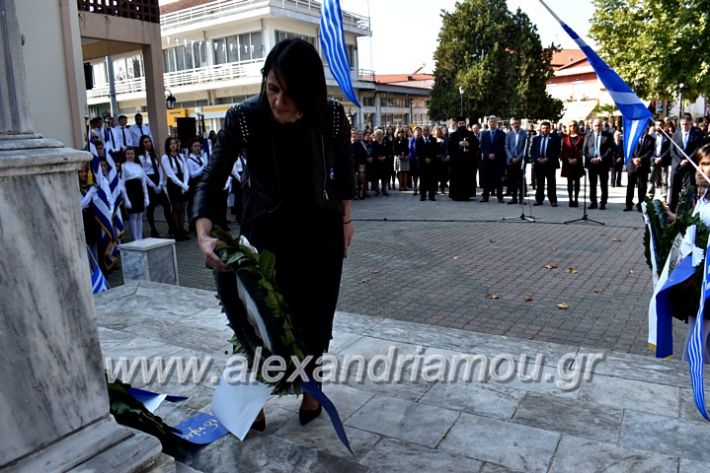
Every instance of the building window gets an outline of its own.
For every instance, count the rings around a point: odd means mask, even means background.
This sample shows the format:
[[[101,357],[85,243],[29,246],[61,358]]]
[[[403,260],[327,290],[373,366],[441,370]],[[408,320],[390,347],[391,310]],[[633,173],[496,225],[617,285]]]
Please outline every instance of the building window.
[[[318,50],[318,44],[316,40],[315,36],[301,35],[303,34],[276,30],[276,41],[277,43],[283,40],[287,39],[296,38],[301,39],[308,42],[312,45]]]
[[[108,83],[107,76],[107,71],[105,62],[101,61],[103,62],[92,64],[93,71],[94,81],[95,84],[104,84]]]
[[[206,45],[204,41],[197,41],[192,43],[192,53],[195,67],[206,67],[208,64],[206,49]]]
[[[370,106],[370,107],[374,106],[374,96],[368,95],[362,97],[362,105],[365,106]]]
[[[255,59],[264,58],[264,52],[262,32],[252,32],[238,35],[215,39],[213,40],[214,48],[214,60],[215,64],[219,64],[248,61]]]

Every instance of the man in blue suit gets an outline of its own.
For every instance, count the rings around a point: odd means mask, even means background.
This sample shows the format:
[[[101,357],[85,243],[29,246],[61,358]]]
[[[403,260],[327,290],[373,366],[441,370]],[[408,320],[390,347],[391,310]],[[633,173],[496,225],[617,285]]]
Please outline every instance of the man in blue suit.
[[[533,172],[536,177],[536,187],[535,206],[543,205],[545,194],[545,184],[547,181],[547,195],[552,207],[557,207],[556,184],[556,171],[561,149],[561,143],[559,135],[555,133],[551,133],[551,125],[549,121],[543,121],[540,126],[540,134],[534,138],[531,147],[531,158],[533,162]]]
[[[488,120],[489,129],[481,133],[482,172],[483,176],[483,193],[481,202],[488,202],[490,193],[496,192],[499,203],[503,203],[503,193],[502,176],[506,165],[505,134],[502,130],[498,129],[498,118],[492,115]]]
[[[616,147],[611,133],[603,130],[603,123],[601,119],[595,119],[593,122],[593,131],[586,134],[583,148],[583,152],[585,160],[585,166],[588,170],[588,174],[590,194],[590,202],[589,209],[597,209],[597,182],[599,182],[601,190],[601,197],[598,209],[605,210],[608,197],[608,190],[609,170],[613,163],[616,152]]]
[[[523,163],[525,155],[527,133],[521,129],[521,122],[519,117],[513,117],[510,122],[511,126],[511,131],[505,136],[505,148],[507,159],[507,166],[508,188],[513,200],[508,204],[517,204],[519,198],[521,203],[524,197],[523,174]]]

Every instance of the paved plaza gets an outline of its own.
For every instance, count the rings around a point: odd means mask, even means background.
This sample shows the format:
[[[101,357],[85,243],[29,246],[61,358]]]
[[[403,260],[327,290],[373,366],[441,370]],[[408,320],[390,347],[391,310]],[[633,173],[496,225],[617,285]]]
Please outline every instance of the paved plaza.
[[[588,217],[605,222],[604,226],[587,222],[563,223],[581,217],[583,209],[567,207],[565,180],[558,179],[559,208],[525,206],[538,221],[532,223],[520,221],[521,207],[490,202],[455,202],[440,194],[436,202],[421,202],[410,193],[391,192],[389,197],[381,196],[354,202],[353,214],[357,233],[345,263],[338,309],[342,311],[532,340],[553,342],[648,355],[646,315],[652,288],[651,275],[643,256],[643,219],[639,212],[622,212],[626,187],[610,189],[610,204],[606,211],[590,210]],[[194,240],[177,243],[180,284],[187,287],[214,290],[211,272],[204,266]],[[674,322],[675,356],[679,355],[687,328],[684,324]],[[111,285],[122,284],[119,269],[110,276]],[[557,308],[563,303],[568,309]]]

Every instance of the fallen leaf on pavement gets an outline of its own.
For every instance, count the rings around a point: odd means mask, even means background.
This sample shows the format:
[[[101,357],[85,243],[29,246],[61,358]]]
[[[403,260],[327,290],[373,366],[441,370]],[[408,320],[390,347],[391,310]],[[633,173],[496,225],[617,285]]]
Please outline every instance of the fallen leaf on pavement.
[[[369,279],[368,278],[364,278],[359,281],[361,283],[368,283],[369,281]]]
[[[565,303],[561,303],[556,305],[559,310],[567,310],[569,307],[569,305]]]
[[[455,260],[459,259],[459,256],[453,256],[453,258],[451,259]]]
[[[569,267],[565,269],[565,271],[566,273],[575,274],[579,272],[576,268],[572,267]]]
[[[602,292],[601,289],[597,288],[593,288],[592,292],[596,294],[598,294]]]
[[[380,270],[374,269],[376,270],[371,270],[370,273],[374,275],[375,274],[379,274],[380,272]]]
[[[555,263],[549,263],[544,266],[544,268],[550,270],[558,268],[558,265]]]
[[[613,239],[612,237],[612,242],[613,242],[617,243],[623,241],[618,237],[614,237]]]
[[[497,300],[501,297],[499,295],[490,293],[487,293],[486,296],[487,299],[496,300]]]
[[[534,301],[534,298],[531,296],[526,296],[524,299],[525,302],[530,302]]]
[[[490,238],[489,243],[494,244],[492,243],[496,243],[496,240],[492,239],[491,240]]]

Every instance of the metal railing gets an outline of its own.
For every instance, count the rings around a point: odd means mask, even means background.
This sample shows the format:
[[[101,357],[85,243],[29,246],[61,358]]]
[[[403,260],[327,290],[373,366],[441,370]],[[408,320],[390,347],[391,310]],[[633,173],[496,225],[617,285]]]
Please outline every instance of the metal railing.
[[[77,0],[78,11],[82,11],[125,18],[154,23],[160,23],[160,13],[158,0]]]
[[[319,18],[321,4],[313,0],[216,0],[201,5],[163,14],[160,19],[161,29],[164,31],[226,16],[262,7],[278,7],[290,11],[304,13]],[[369,17],[348,12],[343,12],[343,25],[370,31],[370,21]]]
[[[169,89],[181,86],[213,84],[218,87],[220,82],[238,79],[252,78],[256,81],[260,80],[263,59],[257,59],[248,61],[222,64],[166,73],[164,75],[165,88]],[[140,77],[115,81],[115,90],[117,95],[141,92],[146,90],[144,78]],[[96,84],[93,89],[87,91],[87,97],[92,100],[109,96],[109,84]],[[358,81],[374,82],[375,75],[373,70],[353,69],[351,73],[353,80]],[[326,77],[332,77],[326,65]]]

